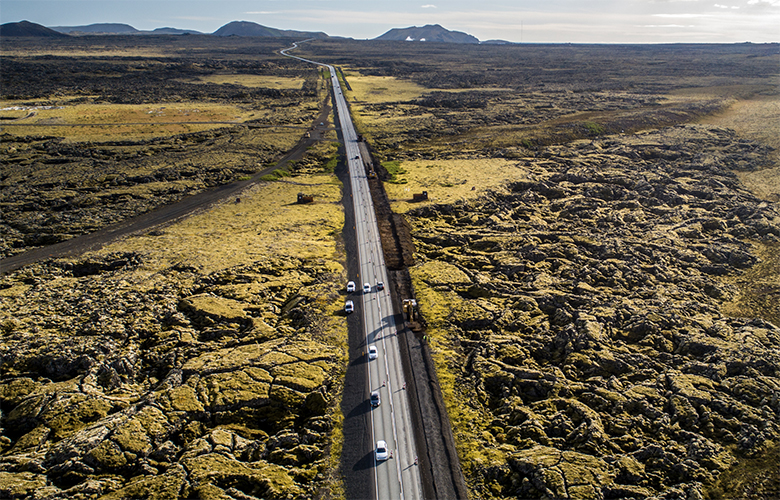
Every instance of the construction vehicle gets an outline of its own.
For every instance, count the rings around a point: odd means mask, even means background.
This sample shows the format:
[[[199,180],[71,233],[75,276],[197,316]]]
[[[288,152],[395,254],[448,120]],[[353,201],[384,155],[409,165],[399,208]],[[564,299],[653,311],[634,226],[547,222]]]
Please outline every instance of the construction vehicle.
[[[417,303],[415,299],[403,299],[403,310],[406,322],[406,326],[419,337],[423,334],[423,328],[420,322],[417,307]]]
[[[408,322],[414,322],[416,317],[416,312],[417,304],[415,299],[403,299],[403,307],[404,313]]]
[[[426,191],[421,192],[423,193],[414,193],[413,196],[412,201],[416,202],[428,200],[428,192]]]

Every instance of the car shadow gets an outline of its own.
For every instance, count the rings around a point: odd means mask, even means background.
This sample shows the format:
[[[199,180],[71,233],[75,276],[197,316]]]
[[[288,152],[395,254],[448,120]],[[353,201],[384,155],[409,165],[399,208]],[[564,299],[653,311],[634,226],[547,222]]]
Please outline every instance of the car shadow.
[[[370,468],[374,467],[374,452],[373,450],[363,456],[353,467],[354,471],[370,469]]]
[[[368,355],[368,350],[369,344],[364,341],[362,350],[360,355],[356,357],[350,362],[350,366],[355,366],[366,363],[370,362]]]
[[[371,407],[370,403],[367,399],[362,401],[357,405],[348,413],[347,418],[351,418],[359,416],[364,414],[370,411]]]

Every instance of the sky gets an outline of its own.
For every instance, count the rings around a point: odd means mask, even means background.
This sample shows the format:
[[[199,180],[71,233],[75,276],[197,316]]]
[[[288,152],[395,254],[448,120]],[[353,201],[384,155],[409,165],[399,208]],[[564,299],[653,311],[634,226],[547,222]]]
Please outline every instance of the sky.
[[[124,23],[141,30],[172,27],[211,33],[231,21],[250,21],[274,28],[324,32],[330,35],[364,39],[374,38],[393,28],[439,24],[448,29],[466,32],[482,40],[498,39],[524,43],[748,43],[780,42],[780,0],[448,0],[400,0],[379,2],[367,0],[29,0],[3,0],[0,4],[0,24],[25,20],[47,26],[76,26],[97,23]]]

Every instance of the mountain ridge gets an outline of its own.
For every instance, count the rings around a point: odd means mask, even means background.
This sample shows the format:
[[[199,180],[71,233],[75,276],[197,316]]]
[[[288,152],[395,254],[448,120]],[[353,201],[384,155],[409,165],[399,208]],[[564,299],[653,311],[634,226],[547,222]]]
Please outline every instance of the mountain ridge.
[[[49,28],[61,33],[68,34],[89,34],[93,35],[106,34],[138,34],[142,35],[151,34],[204,34],[199,31],[169,27],[163,27],[152,30],[139,30],[131,25],[123,23],[95,23],[90,25],[68,26],[54,26]]]
[[[7,23],[0,25],[0,36],[21,37],[64,37],[69,35],[67,35],[41,25],[27,21]]]
[[[141,31],[130,25],[123,23],[95,23],[90,25],[70,26],[53,26],[49,28],[62,33],[68,34],[77,32],[82,33],[100,34],[104,33],[109,34],[130,34],[141,33]]]
[[[128,24],[122,23],[99,23],[77,26],[54,26],[48,27],[27,21],[3,24],[0,33],[4,36],[68,36],[91,35],[197,35],[262,37],[313,38],[319,39],[343,37],[333,37],[322,31],[287,30],[265,26],[251,21],[232,21],[222,26],[212,33],[204,33],[199,31],[169,27],[157,28],[153,30],[140,30]],[[477,37],[461,31],[448,30],[439,24],[428,24],[424,26],[411,26],[407,28],[393,28],[378,36],[368,40],[478,44],[506,44],[513,43],[502,40],[489,40],[482,42]]]
[[[333,37],[322,31],[316,32],[280,29],[266,26],[250,21],[232,21],[222,26],[212,33],[208,33],[171,27],[163,27],[152,30],[139,30],[129,24],[121,23],[96,23],[88,25],[47,27],[27,21],[3,24],[0,33],[4,36],[68,36],[91,35],[157,35],[164,34],[173,35],[194,34],[223,36],[312,38],[321,39],[343,37]],[[479,44],[501,44],[512,43],[501,40],[491,40],[484,42],[467,33],[447,29],[438,24],[431,24],[420,27],[393,28],[381,35],[369,40],[386,41],[422,41],[444,43]]]
[[[386,32],[373,40],[395,41],[419,41],[468,44],[479,44],[481,41],[472,35],[462,32],[449,30],[438,24],[429,25],[421,27],[414,26],[406,28],[394,28]]]
[[[216,36],[252,36],[275,37],[299,37],[304,36],[310,38],[330,38],[325,32],[312,32],[292,30],[284,30],[268,27],[249,21],[233,21],[221,27],[212,34]]]

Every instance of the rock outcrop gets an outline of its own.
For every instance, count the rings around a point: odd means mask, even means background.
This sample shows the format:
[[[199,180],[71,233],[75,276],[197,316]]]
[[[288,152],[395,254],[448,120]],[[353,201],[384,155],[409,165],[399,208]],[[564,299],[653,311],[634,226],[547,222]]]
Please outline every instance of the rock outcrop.
[[[310,498],[316,494],[325,474],[333,424],[332,409],[336,404],[331,389],[342,370],[344,353],[330,313],[320,307],[336,278],[323,263],[289,258],[271,258],[248,265],[203,276],[185,266],[168,269],[148,288],[132,272],[145,264],[142,254],[113,254],[73,262],[49,261],[2,277],[0,300],[5,311],[0,350],[0,404],[2,427],[0,465],[0,496],[6,498],[127,498],[131,497]]]
[[[725,130],[684,125],[655,132],[547,148],[537,156],[517,163],[531,180],[513,183],[506,191],[453,205],[429,205],[408,212],[420,264],[411,271],[422,313],[434,338],[433,352],[446,345],[458,352],[456,359],[441,360],[456,377],[456,405],[466,406],[484,418],[469,439],[455,421],[456,435],[501,452],[504,463],[464,464],[478,495],[511,498],[699,498],[728,470],[739,470],[741,461],[775,451],[780,434],[780,329],[776,317],[728,317],[720,309],[742,292],[732,280],[760,263],[756,248],[780,248],[780,211],[741,189],[731,169],[758,166],[765,151]],[[780,287],[775,283],[762,290],[775,304],[780,303]]]

